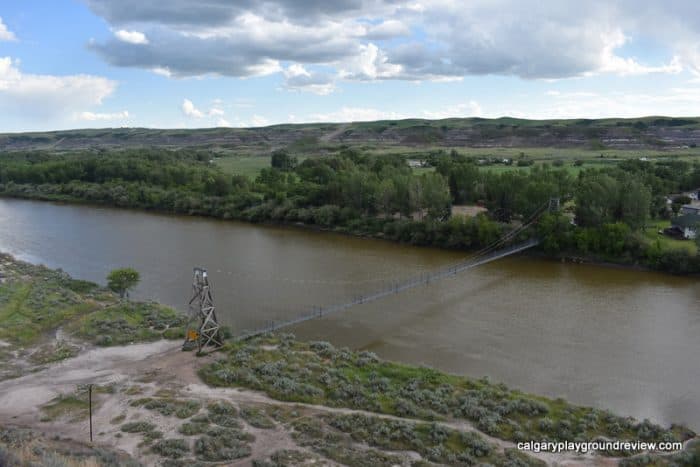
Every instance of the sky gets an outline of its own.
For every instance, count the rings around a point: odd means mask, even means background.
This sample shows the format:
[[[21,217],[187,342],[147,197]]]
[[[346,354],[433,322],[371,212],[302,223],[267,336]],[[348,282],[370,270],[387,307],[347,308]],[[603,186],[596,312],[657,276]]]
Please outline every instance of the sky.
[[[700,2],[694,0],[463,0],[42,0],[1,1],[0,6],[0,132],[135,126],[161,128],[234,127],[325,121],[341,122],[384,119],[468,117],[579,118],[700,115]]]

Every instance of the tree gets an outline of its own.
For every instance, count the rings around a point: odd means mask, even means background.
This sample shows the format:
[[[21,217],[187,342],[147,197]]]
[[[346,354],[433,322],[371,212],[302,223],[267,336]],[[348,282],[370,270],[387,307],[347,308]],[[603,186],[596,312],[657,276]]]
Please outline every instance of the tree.
[[[437,173],[429,173],[423,175],[421,181],[423,196],[423,207],[427,209],[428,217],[437,220],[443,220],[449,218],[451,213],[451,199],[449,187],[444,177]]]
[[[634,229],[640,229],[644,226],[649,216],[652,197],[650,189],[638,180],[631,179],[622,183],[620,194],[620,219]]]
[[[128,296],[128,291],[137,285],[140,280],[140,276],[138,272],[132,268],[120,268],[112,270],[108,275],[107,280],[109,289],[119,294],[122,299]]]
[[[619,184],[615,179],[605,174],[594,174],[584,178],[581,181],[576,194],[576,217],[578,225],[589,227],[597,227],[603,224],[613,222],[619,194]]]
[[[297,165],[297,161],[296,157],[290,156],[287,151],[283,149],[279,149],[274,151],[271,156],[271,167],[276,168],[283,171],[290,171],[294,169]]]

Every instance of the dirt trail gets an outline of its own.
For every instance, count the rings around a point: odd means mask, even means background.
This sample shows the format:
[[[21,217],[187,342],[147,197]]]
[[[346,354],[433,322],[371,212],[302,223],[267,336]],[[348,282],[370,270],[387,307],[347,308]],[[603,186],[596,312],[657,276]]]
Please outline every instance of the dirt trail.
[[[343,133],[346,129],[350,127],[351,123],[346,123],[344,124],[340,124],[336,129],[329,133],[325,134],[318,139],[323,142],[330,142],[335,138]]]
[[[278,401],[258,392],[235,388],[214,388],[203,384],[197,375],[197,369],[217,357],[213,355],[197,358],[193,352],[182,352],[179,345],[167,340],[151,343],[89,350],[77,357],[61,362],[41,371],[18,378],[0,382],[0,421],[31,427],[48,434],[84,440],[88,436],[86,423],[72,423],[61,421],[41,422],[40,407],[60,394],[73,392],[77,385],[92,383],[101,385],[136,383],[152,394],[159,390],[173,391],[183,398],[200,400],[205,403],[218,398],[241,404],[262,404],[293,407],[312,413],[359,414],[414,423],[425,422],[366,411]],[[158,429],[167,434],[176,435],[176,421],[168,422],[145,411],[129,406],[129,399],[134,397],[119,391],[108,395],[95,411],[94,423],[97,428],[97,442],[115,447],[134,455],[138,454],[138,437],[120,433],[112,420],[117,417],[150,421],[158,424]],[[286,431],[280,427],[273,430],[259,430],[247,427],[256,437],[252,454],[261,456],[279,449],[305,450],[297,446]],[[617,464],[617,460],[590,455],[582,456],[572,454],[528,453],[550,465],[561,466],[608,466]],[[464,431],[475,431],[502,450],[516,446],[512,443],[485,435],[466,421],[452,422],[437,422],[443,426]],[[156,458],[144,458],[145,463],[155,462]],[[248,465],[250,461],[243,461],[237,465]]]

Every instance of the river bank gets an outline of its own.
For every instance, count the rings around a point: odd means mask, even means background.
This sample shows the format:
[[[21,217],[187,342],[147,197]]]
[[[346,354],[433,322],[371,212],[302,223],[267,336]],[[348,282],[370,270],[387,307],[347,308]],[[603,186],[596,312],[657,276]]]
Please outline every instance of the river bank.
[[[538,453],[531,457],[514,449],[518,437],[546,437],[555,440],[567,435],[559,430],[585,430],[585,436],[610,436],[614,425],[616,436],[689,441],[695,434],[681,427],[664,428],[548,399],[508,390],[505,386],[448,375],[434,370],[385,362],[368,352],[354,352],[321,342],[305,344],[284,334],[228,344],[224,351],[201,358],[179,350],[179,343],[161,340],[140,344],[163,336],[163,326],[150,320],[153,309],[135,304],[133,314],[143,316],[142,326],[149,332],[135,333],[129,346],[111,346],[120,339],[108,340],[82,334],[84,327],[71,325],[118,317],[104,311],[111,308],[107,291],[61,273],[2,256],[1,311],[5,362],[35,354],[38,348],[66,339],[81,348],[57,362],[35,362],[0,381],[0,414],[14,426],[28,427],[49,437],[55,434],[77,441],[86,440],[86,384],[94,384],[96,445],[125,452],[149,465],[191,459],[247,465],[256,458],[259,465],[295,465],[314,460],[331,465],[429,465],[433,462],[467,466],[474,459],[498,465],[536,465],[540,462],[562,465],[608,465],[621,459],[609,456]],[[13,332],[46,311],[48,305],[69,322],[57,324],[42,319],[30,337]],[[0,436],[0,446],[12,453],[11,435]],[[395,438],[380,434],[386,430],[404,432],[406,437]],[[59,304],[65,301],[76,314],[68,316]],[[124,328],[103,326],[119,337]],[[511,410],[499,409],[506,401]],[[355,431],[359,423],[366,431]]]
[[[208,218],[224,222],[230,221],[245,222],[255,225],[278,228],[298,229],[304,231],[328,233],[352,237],[378,240],[394,243],[404,244],[419,248],[436,248],[448,251],[456,251],[468,253],[477,252],[479,248],[452,247],[444,244],[423,244],[398,238],[390,238],[384,231],[366,230],[356,230],[343,225],[325,226],[314,223],[305,223],[297,221],[239,218],[224,218],[201,213],[195,214],[188,214],[144,206],[117,206],[111,203],[68,196],[33,192],[26,194],[0,192],[0,197],[41,201],[69,205],[79,205],[134,210],[165,215]],[[644,263],[642,258],[615,258],[577,252],[567,252],[547,253],[539,249],[524,251],[522,255],[553,261],[561,261],[579,264],[587,264],[604,267],[624,268],[640,271],[656,271],[695,277],[700,275],[700,268],[697,272],[677,271],[670,269],[660,269]]]
[[[699,353],[697,311],[700,307],[700,289],[697,280],[665,274],[540,260],[532,257],[511,257],[471,270],[457,276],[293,328],[292,332],[304,340],[326,340],[337,346],[373,351],[385,359],[434,367],[452,373],[491,378],[527,392],[563,398],[584,405],[613,409],[617,413],[664,423],[682,422],[697,430],[700,426],[699,365],[685,356]],[[155,300],[184,311],[190,295],[193,266],[205,266],[210,273],[219,319],[236,332],[257,328],[267,320],[282,320],[318,305],[332,305],[375,290],[389,283],[462,261],[464,254],[437,249],[419,248],[340,235],[311,234],[299,229],[272,228],[198,218],[143,213],[139,211],[0,199],[0,247],[28,261],[60,267],[79,279],[104,278],[112,269],[131,265],[141,273],[142,282],[131,295],[137,300]]]

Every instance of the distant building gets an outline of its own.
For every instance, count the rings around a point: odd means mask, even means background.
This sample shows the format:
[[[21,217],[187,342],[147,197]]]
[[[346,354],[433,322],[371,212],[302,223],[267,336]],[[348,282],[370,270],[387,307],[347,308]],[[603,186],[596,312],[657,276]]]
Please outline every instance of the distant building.
[[[672,228],[683,235],[681,236],[686,239],[695,239],[700,228],[700,213],[697,214],[686,214],[676,217],[671,220]]]

